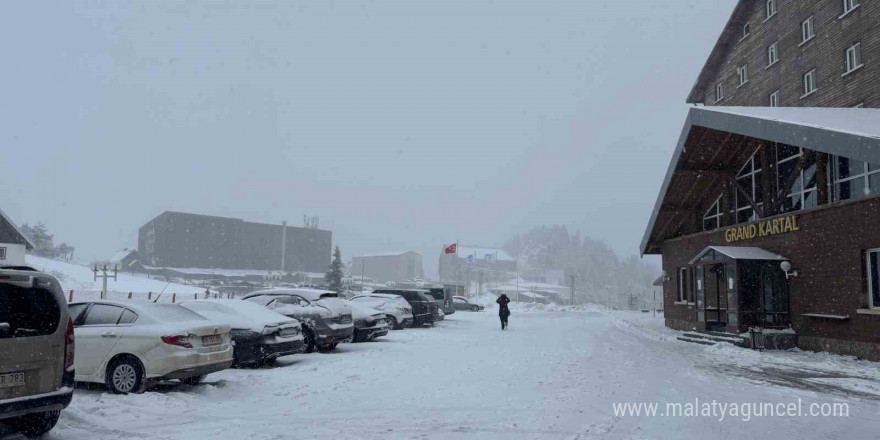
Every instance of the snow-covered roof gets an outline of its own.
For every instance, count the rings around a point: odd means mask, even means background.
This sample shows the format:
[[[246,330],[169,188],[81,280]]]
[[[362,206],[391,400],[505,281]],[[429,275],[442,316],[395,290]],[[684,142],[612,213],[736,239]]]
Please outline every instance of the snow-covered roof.
[[[758,247],[723,246],[709,246],[702,251],[688,263],[693,264],[709,252],[714,251],[718,252],[730,258],[738,260],[787,260],[787,258],[770,252]]]
[[[27,250],[31,250],[35,247],[27,236],[23,234],[19,228],[5,212],[0,208],[0,217],[12,227],[12,228],[20,237],[25,243]]]
[[[395,252],[385,252],[369,253],[356,256],[355,258],[362,258],[381,257],[385,257],[400,256],[414,251],[397,251]]]
[[[474,255],[477,260],[486,259],[486,255],[491,255],[496,261],[515,261],[515,259],[502,249],[482,247],[462,246],[458,245],[457,248],[457,256],[461,258],[466,258],[469,256]]]
[[[192,275],[212,275],[228,277],[260,276],[264,276],[272,272],[268,270],[236,269],[216,269],[194,268],[159,267],[149,266],[145,266],[145,268],[153,270],[160,270],[165,269],[183,274]]]
[[[120,250],[115,253],[110,257],[109,261],[112,262],[119,262],[123,260],[123,259],[136,251],[135,249],[130,249],[127,248]]]
[[[645,254],[648,249],[660,211],[674,176],[679,168],[691,131],[695,126],[768,141],[781,143],[876,164],[880,164],[880,109],[852,108],[778,107],[739,107],[703,106],[690,108],[657,198],[640,246],[641,253]]]

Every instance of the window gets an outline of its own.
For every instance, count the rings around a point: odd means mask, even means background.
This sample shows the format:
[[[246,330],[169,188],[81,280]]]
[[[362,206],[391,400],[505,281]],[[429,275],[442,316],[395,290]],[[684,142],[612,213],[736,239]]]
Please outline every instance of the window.
[[[720,203],[721,197],[719,197],[714,203],[706,212],[703,217],[704,225],[704,231],[713,230],[719,228],[721,225],[721,218]]]
[[[776,6],[776,1],[774,0],[767,0],[766,5],[766,15],[767,19],[768,19],[775,15],[777,11]]]
[[[747,22],[743,25],[742,39],[746,38],[750,33],[750,24],[751,23]]]
[[[812,16],[802,22],[802,44],[806,42],[811,40],[815,36],[814,29],[814,19]]]
[[[94,304],[88,311],[83,325],[88,326],[97,326],[116,325],[124,309],[121,307],[103,304]]]
[[[128,325],[132,324],[136,321],[138,317],[136,313],[132,312],[131,310],[125,309],[119,319],[118,324],[121,325]]]
[[[0,247],[0,260],[6,260],[6,247]]]
[[[693,302],[689,287],[690,280],[688,268],[684,267],[678,269],[678,277],[677,281],[678,287],[678,296],[677,301],[683,303]]]
[[[762,206],[763,198],[763,189],[760,178],[762,170],[757,167],[756,158],[757,152],[761,150],[759,148],[747,161],[738,174],[736,180],[738,186],[745,190],[758,206]],[[737,223],[744,223],[758,219],[757,215],[746,197],[744,197],[739,189],[735,189],[735,205],[733,209]]]
[[[790,212],[814,207],[818,205],[815,158],[811,158],[805,165],[803,170],[795,176],[790,192],[787,194],[782,208],[783,212]],[[790,177],[797,172],[797,166],[804,152],[802,148],[781,144],[777,144],[775,149],[777,173],[777,188],[781,188]]]
[[[839,156],[834,156],[832,162],[832,168],[834,187],[834,197],[837,201],[859,198],[871,194],[876,194],[880,193],[880,165],[872,164],[862,161]]]
[[[88,307],[88,303],[80,303],[78,304],[73,304],[68,306],[68,310],[70,319],[74,324],[74,326],[78,326],[82,324],[80,319],[85,311]]]
[[[777,90],[769,95],[769,106],[772,107],[778,107],[779,105],[779,98],[780,92]]]
[[[720,83],[716,85],[715,96],[715,102],[719,102],[720,101],[724,98],[724,94],[723,85],[724,84]]]
[[[850,47],[846,51],[846,73],[849,73],[861,67],[862,67],[862,60],[861,47],[859,42]]]
[[[737,69],[737,71],[739,78],[739,85],[741,86],[747,83],[748,81],[748,69],[747,65],[743,65]]]
[[[46,289],[34,287],[21,287],[8,284],[0,284],[0,323],[7,324],[0,328],[0,339],[21,338],[49,335],[54,333],[58,327],[61,315],[61,310],[53,292]]]
[[[860,0],[843,0],[844,14],[845,15],[849,13],[858,7],[860,3]]]
[[[869,304],[870,308],[880,308],[880,249],[871,249],[866,252],[866,267],[868,276],[867,279]]]
[[[779,59],[778,50],[778,41],[769,46],[767,52],[768,58],[768,62],[767,67],[774,65]]]
[[[815,80],[815,76],[816,70],[814,69],[803,75],[803,83],[804,97],[813,93],[817,90]]]

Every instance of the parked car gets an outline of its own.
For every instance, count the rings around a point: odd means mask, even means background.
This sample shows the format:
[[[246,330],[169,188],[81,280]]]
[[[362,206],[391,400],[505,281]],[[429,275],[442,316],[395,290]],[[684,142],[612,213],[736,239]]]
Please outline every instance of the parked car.
[[[210,320],[231,325],[230,335],[234,344],[234,366],[241,367],[260,366],[273,363],[277,358],[302,352],[305,348],[302,333],[302,324],[297,320],[274,312],[254,302],[229,299],[186,301],[179,304]]]
[[[354,331],[352,311],[348,301],[340,297],[338,293],[332,291],[312,288],[298,288],[290,290],[304,297],[310,301],[328,309],[333,313],[334,317],[333,325],[335,338],[339,342],[351,342],[354,336]]]
[[[364,304],[369,307],[382,311],[386,314],[386,320],[390,329],[397,330],[412,326],[413,318],[412,307],[403,297],[398,295],[372,293],[370,294],[360,294],[352,297],[350,301]]]
[[[321,351],[330,351],[346,338],[351,339],[354,329],[350,312],[346,316],[342,313],[335,313],[331,308],[335,304],[312,302],[297,292],[309,289],[273,289],[254,292],[242,298],[262,305],[277,313],[296,319],[303,325],[303,334],[305,347],[305,352],[310,353],[317,349]]]
[[[60,285],[54,277],[27,267],[0,268],[0,422],[28,437],[38,437],[51,430],[58,421],[61,410],[67,407],[72,399],[75,373],[74,358],[75,347],[74,330]]]
[[[383,288],[373,290],[375,294],[391,294],[403,297],[410,305],[412,309],[413,319],[413,327],[418,327],[426,325],[433,325],[439,312],[438,307],[432,298],[428,297],[423,290],[413,289]]]
[[[379,337],[387,335],[388,329],[385,313],[362,304],[348,301],[354,321],[354,334],[352,342],[366,342]]]
[[[484,310],[484,306],[469,302],[466,298],[458,296],[452,296],[452,303],[453,307],[457,310],[470,311],[479,311]]]
[[[455,313],[455,309],[451,303],[451,299],[446,297],[446,289],[442,287],[423,288],[429,297],[433,298],[435,302],[443,313],[441,314],[441,318],[445,318],[446,315],[450,315]]]
[[[149,384],[163,380],[176,379],[188,384],[197,384],[208,374],[229,368],[233,361],[233,349],[230,336],[230,325],[213,322],[177,304],[160,304],[132,301],[101,301],[71,303],[69,309],[76,333],[77,356],[75,361],[76,373],[75,379],[81,382],[104,383],[115,394],[142,393]]]

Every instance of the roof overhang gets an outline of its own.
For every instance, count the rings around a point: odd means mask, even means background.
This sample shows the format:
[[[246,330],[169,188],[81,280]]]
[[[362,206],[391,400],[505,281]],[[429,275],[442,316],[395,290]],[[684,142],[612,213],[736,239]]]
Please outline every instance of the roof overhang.
[[[694,257],[688,264],[692,265],[708,253],[714,251],[735,260],[758,260],[785,261],[789,259],[770,252],[758,247],[718,246],[709,246]]]
[[[31,241],[20,229],[10,217],[8,217],[0,208],[0,215],[13,229],[21,238],[24,242],[25,246],[28,251],[33,250],[35,246]]]
[[[703,103],[699,100],[706,91],[708,81],[714,77],[715,72],[723,65],[732,46],[739,42],[741,36],[742,28],[752,2],[750,1],[742,0],[737,2],[727,22],[696,80],[687,98],[687,103]]]
[[[704,149],[715,148],[716,152],[733,147],[713,142],[705,142],[700,137],[707,130],[754,142],[777,142],[821,152],[880,164],[880,109],[847,108],[736,107],[690,107],[640,246],[640,254],[659,253],[657,240],[663,237],[654,237],[659,213],[664,204],[674,177],[682,171],[682,159],[685,153],[692,157]]]

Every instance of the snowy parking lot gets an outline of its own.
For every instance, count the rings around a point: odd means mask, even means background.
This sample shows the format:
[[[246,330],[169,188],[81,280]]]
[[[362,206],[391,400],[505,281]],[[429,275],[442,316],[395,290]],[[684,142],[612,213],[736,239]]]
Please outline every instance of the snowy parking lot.
[[[509,331],[501,332],[495,312],[456,313],[432,329],[398,330],[373,343],[341,345],[336,353],[299,355],[281,359],[277,367],[254,370],[229,370],[209,376],[205,384],[195,386],[167,385],[141,395],[119,396],[97,389],[80,389],[49,439],[261,439],[314,438],[351,439],[447,439],[451,438],[522,439],[635,439],[764,438],[769,432],[780,438],[873,438],[880,429],[880,365],[833,355],[797,352],[754,352],[727,345],[705,346],[676,341],[675,332],[662,328],[662,318],[635,312],[607,312],[599,310],[520,312],[514,310]],[[718,421],[718,416],[671,417],[615,414],[615,403],[694,402],[763,403],[848,403],[849,417],[733,417]]]

